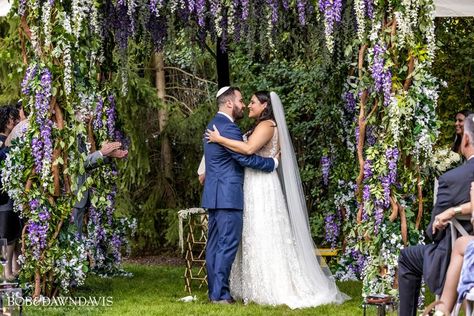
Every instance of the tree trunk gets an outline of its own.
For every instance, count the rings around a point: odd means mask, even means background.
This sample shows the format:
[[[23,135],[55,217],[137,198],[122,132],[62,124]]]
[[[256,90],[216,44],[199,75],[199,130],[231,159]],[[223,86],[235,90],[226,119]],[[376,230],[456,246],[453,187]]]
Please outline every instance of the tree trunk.
[[[167,108],[165,105],[165,83],[164,60],[163,52],[159,52],[154,55],[155,83],[157,94],[159,98],[162,102],[162,107],[158,110],[159,129],[161,137],[161,168],[166,178],[171,179],[172,177],[172,154],[169,140],[168,135],[164,133],[166,126],[168,122],[169,113]]]
[[[229,68],[230,70],[229,64],[229,60],[227,51],[223,52],[221,49],[221,39],[219,38],[217,39],[216,50],[216,60],[217,70],[218,84],[218,88],[219,88],[230,85],[230,79]]]

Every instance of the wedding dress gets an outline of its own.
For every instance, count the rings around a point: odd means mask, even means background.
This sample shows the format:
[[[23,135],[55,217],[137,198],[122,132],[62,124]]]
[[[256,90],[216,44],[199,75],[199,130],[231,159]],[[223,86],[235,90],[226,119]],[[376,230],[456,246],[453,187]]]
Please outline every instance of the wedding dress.
[[[347,297],[338,290],[335,281],[328,271],[322,269],[315,254],[307,220],[302,214],[307,210],[301,205],[303,197],[296,197],[302,192],[302,188],[294,188],[301,185],[298,170],[294,171],[286,176],[293,177],[297,174],[297,179],[291,179],[294,183],[283,181],[283,187],[277,172],[267,173],[252,169],[245,168],[244,193],[243,230],[241,243],[231,271],[230,282],[231,293],[235,299],[241,299],[246,303],[253,302],[266,305],[286,305],[292,309],[310,307],[331,303],[342,303]],[[287,129],[285,119],[275,113],[277,124],[272,139],[256,154],[266,157],[275,157],[280,150],[279,132],[283,129]],[[282,148],[280,168],[293,168],[284,163],[290,160],[287,156],[289,150],[294,157],[292,144],[289,148]],[[278,96],[272,94],[272,108],[281,106]],[[302,210],[294,211],[292,203]],[[299,189],[290,193],[291,189]]]

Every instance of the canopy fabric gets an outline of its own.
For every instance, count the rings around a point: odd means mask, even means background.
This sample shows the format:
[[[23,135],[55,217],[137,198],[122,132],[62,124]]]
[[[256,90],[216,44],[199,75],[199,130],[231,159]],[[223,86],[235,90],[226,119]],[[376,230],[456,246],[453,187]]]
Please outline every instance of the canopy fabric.
[[[436,10],[435,11],[435,17],[470,17],[474,16],[474,0],[434,0]]]
[[[435,5],[436,9],[435,16],[438,17],[463,17],[474,16],[474,0],[434,0]],[[6,16],[11,7],[12,0],[0,0],[0,16]]]
[[[13,1],[5,0],[0,0],[0,17],[2,16],[6,16],[9,11],[11,7],[12,3],[11,2]]]

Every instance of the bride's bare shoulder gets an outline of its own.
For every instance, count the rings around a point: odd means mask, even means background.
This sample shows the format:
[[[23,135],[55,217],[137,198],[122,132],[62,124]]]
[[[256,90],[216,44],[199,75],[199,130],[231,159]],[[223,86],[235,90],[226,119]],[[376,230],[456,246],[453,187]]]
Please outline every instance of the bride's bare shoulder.
[[[272,120],[268,119],[266,120],[262,120],[264,121],[259,122],[257,126],[268,127],[276,127],[276,123]]]

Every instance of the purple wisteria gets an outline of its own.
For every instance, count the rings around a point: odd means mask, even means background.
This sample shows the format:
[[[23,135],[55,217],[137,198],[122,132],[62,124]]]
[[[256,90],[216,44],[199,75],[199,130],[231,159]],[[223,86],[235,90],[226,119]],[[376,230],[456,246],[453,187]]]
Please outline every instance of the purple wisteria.
[[[46,248],[47,242],[47,237],[49,226],[49,221],[50,215],[48,211],[45,207],[41,207],[40,202],[36,199],[32,199],[29,204],[32,215],[32,219],[28,221],[27,228],[27,233],[30,244],[33,254],[34,258],[39,259],[42,251]],[[38,219],[34,218],[37,214]]]
[[[352,114],[355,112],[356,108],[356,100],[353,93],[349,92],[345,92],[347,93],[344,93],[345,106],[345,110],[350,114]]]
[[[342,0],[319,0],[319,8],[320,12],[324,14],[325,21],[325,25],[326,29],[325,30],[326,34],[332,34],[334,30],[334,24],[341,22],[342,4]]]
[[[369,146],[374,146],[377,140],[375,131],[375,127],[373,126],[367,126],[366,131],[366,141]]]
[[[107,198],[108,205],[106,209],[107,223],[110,226],[112,226],[113,220],[113,214],[115,210],[115,201],[116,191],[114,190],[109,194],[107,195],[106,200]]]
[[[114,233],[111,239],[112,253],[116,263],[121,262],[121,252],[122,240],[119,235],[115,234]]]
[[[331,164],[331,159],[327,156],[326,155],[322,157],[320,161],[323,178],[323,184],[327,186],[329,182],[329,176]]]
[[[205,0],[197,0],[196,3],[196,12],[198,19],[198,24],[201,28],[205,27]]]
[[[368,179],[368,178],[372,177],[373,173],[372,166],[372,161],[370,159],[366,159],[364,163],[364,180]]]
[[[393,184],[396,182],[397,172],[397,164],[399,156],[399,150],[396,148],[388,148],[386,151],[385,157],[386,157],[388,163],[389,177],[390,183]]]
[[[348,265],[346,270],[351,271],[358,277],[360,277],[363,271],[366,264],[366,256],[363,255],[359,250],[355,249],[349,249],[351,250],[346,250],[346,252],[352,260],[351,260]]]
[[[383,92],[384,96],[384,105],[386,106],[390,104],[391,91],[392,85],[392,75],[390,69],[385,69],[385,62],[384,55],[386,54],[387,50],[385,46],[377,44],[371,49],[373,54],[372,64],[369,67],[373,78],[375,82],[375,88],[377,92]]]
[[[115,123],[116,125],[116,117],[115,100],[113,96],[114,95],[109,95],[108,99],[109,105],[107,109],[106,108],[107,125],[107,129],[108,135],[111,139],[115,139],[117,135],[116,134]]]
[[[101,129],[103,125],[102,118],[103,112],[104,102],[102,97],[99,97],[98,99],[94,113],[94,119],[93,123],[94,129],[99,130]]]
[[[376,201],[375,205],[376,203],[374,218],[375,218],[374,225],[374,234],[378,234],[380,225],[382,224],[384,216],[384,208],[379,205],[379,201]]]
[[[337,246],[338,239],[340,235],[340,227],[341,219],[338,213],[334,214],[330,214],[325,217],[325,229],[326,233],[325,238],[326,242],[329,243],[331,248],[336,248]]]
[[[242,12],[242,20],[245,21],[248,19],[249,13],[249,0],[241,0]]]
[[[27,0],[19,0],[18,10],[18,14],[21,16],[23,16],[25,14],[26,10],[26,4]]]
[[[297,0],[297,8],[299,21],[302,26],[306,25],[306,1],[304,0]]]
[[[279,7],[278,0],[267,0],[267,3],[271,9],[271,20],[273,25],[277,25],[276,24],[278,21],[278,11]]]
[[[30,64],[26,71],[25,76],[21,84],[22,89],[22,93],[25,95],[30,95],[31,90],[31,86],[32,80],[36,76],[38,68],[36,64]]]
[[[150,0],[150,5],[149,3],[150,11],[154,16],[158,17],[159,15],[158,2],[159,4],[160,0]]]
[[[366,14],[370,19],[373,19],[374,17],[374,5],[373,0],[364,0],[365,4]]]
[[[49,117],[49,109],[52,95],[51,93],[52,75],[48,68],[44,68],[41,73],[40,77],[40,81],[35,94],[35,102],[34,111],[36,119],[35,121],[40,129],[40,133],[32,138],[32,151],[35,163],[35,170],[38,174],[42,173],[43,177],[46,177],[50,171],[49,169],[52,162],[52,155],[53,149],[52,138],[51,136],[53,123]]]
[[[89,209],[88,237],[87,241],[88,247],[92,252],[95,261],[95,265],[101,265],[105,259],[105,254],[102,245],[105,245],[106,237],[106,232],[103,225],[101,214],[95,207],[91,206]]]
[[[388,148],[386,151],[385,156],[388,166],[388,171],[387,175],[384,175],[379,177],[383,189],[384,197],[383,202],[381,203],[384,208],[388,208],[390,205],[390,198],[391,186],[396,183],[397,171],[397,163],[399,155],[399,152],[397,148]]]

